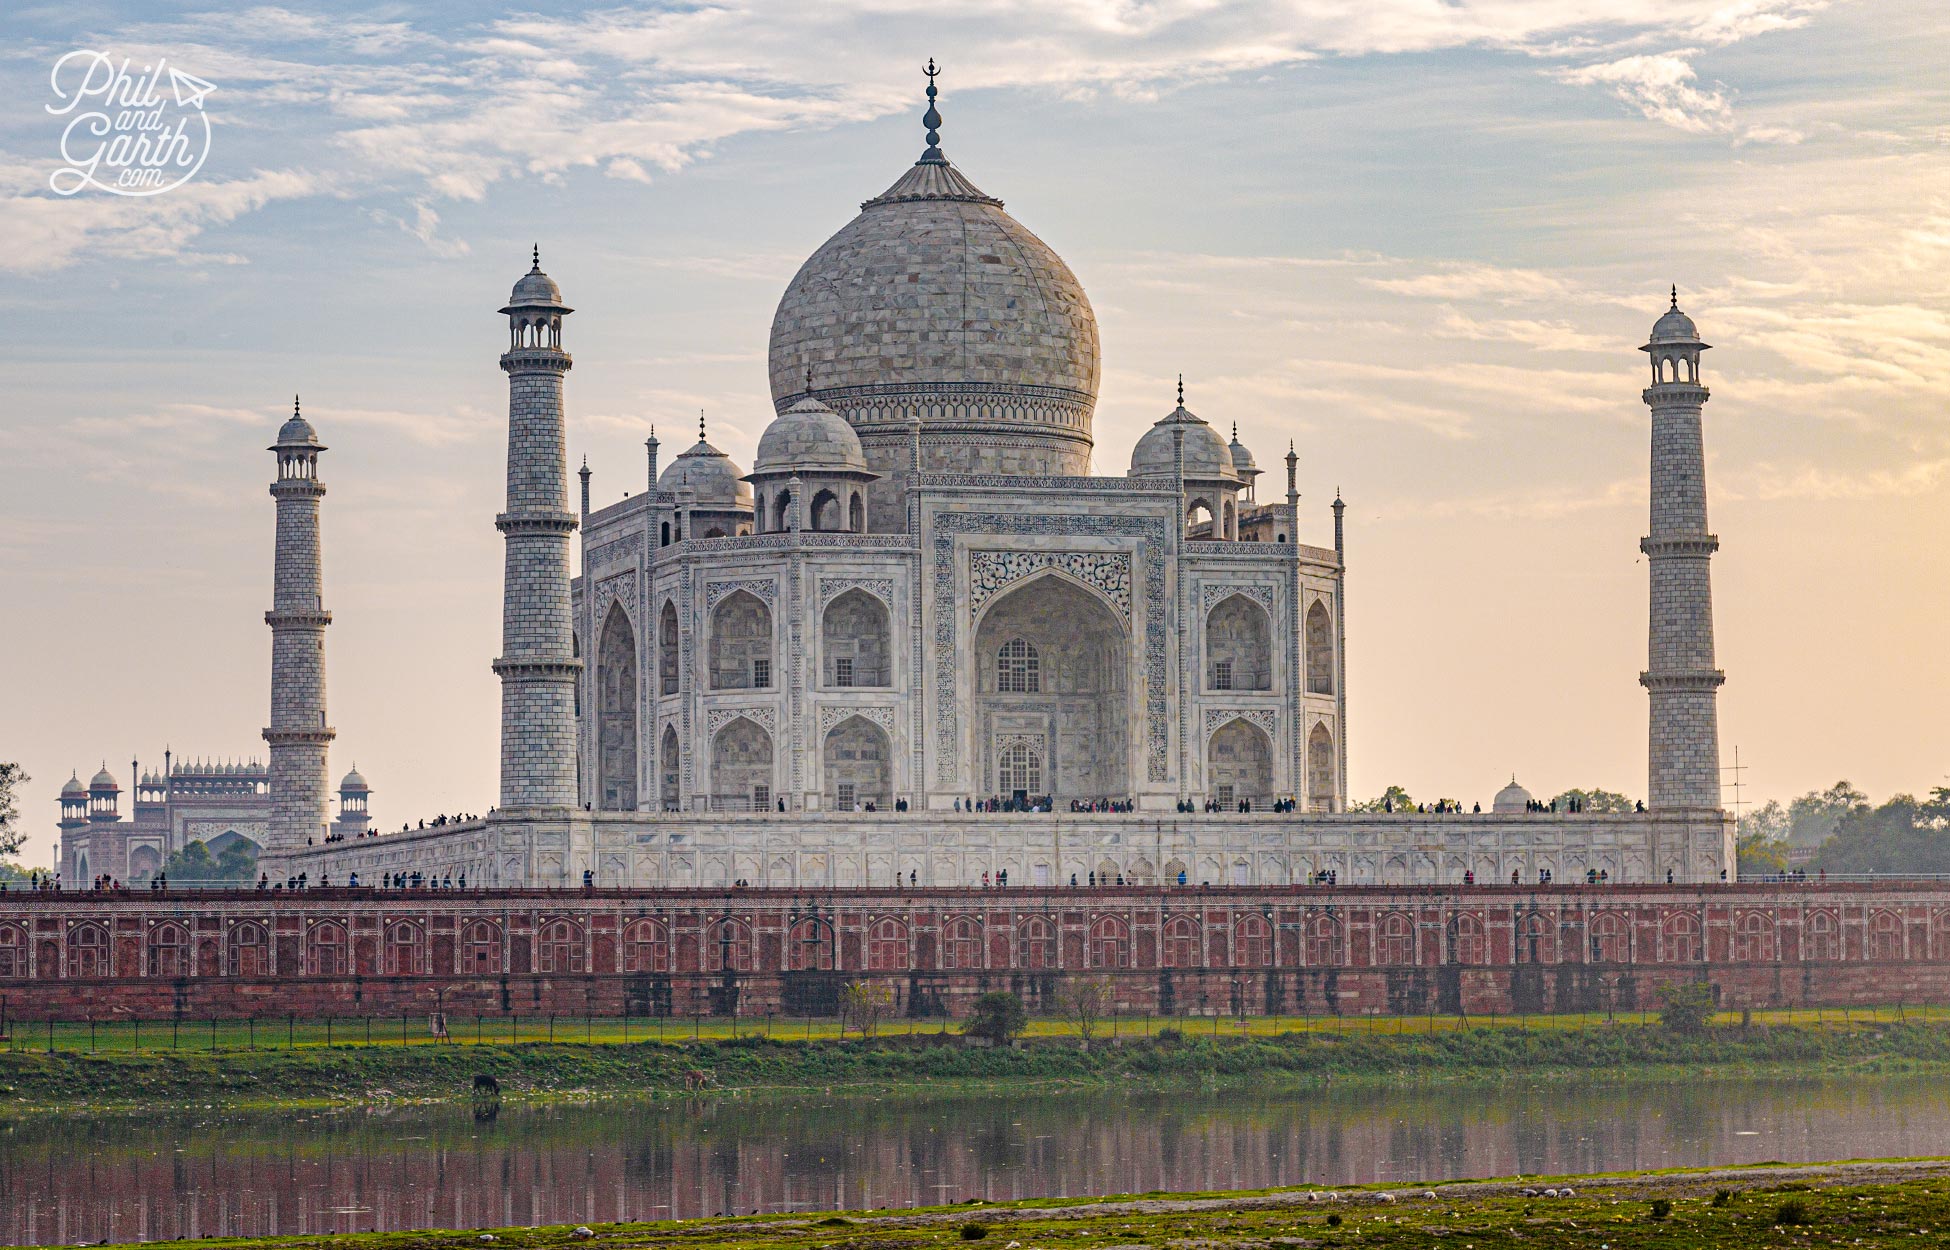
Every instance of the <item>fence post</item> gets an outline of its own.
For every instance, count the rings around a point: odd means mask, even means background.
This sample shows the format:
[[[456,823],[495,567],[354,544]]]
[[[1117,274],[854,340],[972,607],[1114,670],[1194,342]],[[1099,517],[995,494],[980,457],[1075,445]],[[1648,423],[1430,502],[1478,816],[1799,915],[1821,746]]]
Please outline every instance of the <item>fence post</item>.
[[[140,1017],[135,1017],[132,1021],[134,1028],[134,1038],[133,1049],[135,1053],[140,1053]]]
[[[402,1046],[409,1045],[408,1028],[408,1014],[403,1011],[400,1017],[401,1021]]]
[[[369,1048],[372,1044],[372,1018],[368,1015],[364,1017],[365,1033],[365,1043]]]
[[[216,1053],[218,1048],[217,1033],[218,1021],[214,1014],[210,1021],[211,1054]]]
[[[255,1019],[254,1015],[248,1018],[248,1049],[253,1053],[255,1048],[255,1030],[254,1032]]]
[[[47,1021],[47,1050],[50,1055],[54,1053],[54,1017],[50,1014]]]
[[[329,1049],[333,1043],[333,1018],[329,1013],[326,1019],[327,1031],[327,1036],[326,1045]]]
[[[287,1044],[287,1049],[291,1049],[295,1048],[295,1013],[290,1013],[288,1017]]]

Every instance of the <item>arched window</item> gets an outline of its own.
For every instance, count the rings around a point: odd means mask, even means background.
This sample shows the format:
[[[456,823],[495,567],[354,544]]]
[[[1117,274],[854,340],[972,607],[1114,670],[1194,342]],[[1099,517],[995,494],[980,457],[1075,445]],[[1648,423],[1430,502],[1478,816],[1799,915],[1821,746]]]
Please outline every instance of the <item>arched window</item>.
[[[1036,648],[1025,639],[1015,637],[1004,644],[998,652],[996,690],[1002,693],[1039,693],[1041,688],[1040,673],[1040,658]]]
[[[659,624],[659,652],[658,659],[661,695],[676,695],[679,691],[679,644],[677,615],[673,603],[667,600],[661,610]]]
[[[855,533],[862,533],[866,531],[864,502],[862,495],[855,491],[851,496],[851,500],[849,508],[849,529]]]
[[[1413,922],[1408,914],[1396,912],[1385,915],[1377,930],[1377,961],[1380,965],[1395,967],[1412,965],[1414,960]]]
[[[1608,912],[1598,914],[1591,922],[1589,934],[1593,963],[1625,963],[1630,961],[1630,932],[1628,919],[1617,913]]]
[[[1337,803],[1337,773],[1333,738],[1325,723],[1317,724],[1309,736],[1307,748],[1308,776],[1308,795],[1310,807],[1316,811],[1334,811]]]
[[[1449,962],[1469,966],[1480,965],[1487,962],[1487,945],[1483,923],[1474,914],[1464,912],[1456,914],[1450,919],[1448,927],[1449,948]]]
[[[1014,794],[1017,790],[1033,796],[1042,794],[1042,760],[1040,752],[1030,743],[1016,742],[1004,747],[999,758],[999,790],[1005,794]]]
[[[1171,968],[1188,968],[1201,966],[1201,946],[1198,922],[1192,917],[1183,914],[1174,916],[1165,922],[1163,933],[1164,965]]]
[[[631,923],[625,930],[623,943],[624,969],[626,973],[665,973],[669,971],[669,950],[667,926],[661,921],[653,919],[640,919]]]
[[[602,810],[629,811],[637,808],[638,678],[635,633],[621,602],[612,603],[601,633],[598,658],[598,774],[600,778],[598,805]]]
[[[1235,922],[1235,945],[1236,967],[1259,968],[1269,966],[1272,961],[1272,926],[1263,916],[1245,912]]]
[[[725,725],[712,740],[710,807],[718,811],[762,811],[770,809],[774,774],[774,756],[772,740],[767,732],[748,717],[740,716]]]
[[[742,921],[734,918],[726,918],[712,926],[707,936],[706,951],[707,970],[749,972],[752,968],[753,947],[750,927]]]
[[[771,610],[755,595],[742,590],[727,595],[711,612],[710,671],[712,689],[763,689],[772,687],[773,624]]]
[[[974,970],[982,967],[981,940],[981,927],[977,921],[968,917],[958,917],[948,921],[944,929],[943,952],[943,968],[947,970]]]
[[[1206,619],[1206,668],[1208,689],[1216,691],[1245,690],[1258,691],[1271,689],[1272,648],[1270,620],[1264,607],[1246,595],[1235,593],[1216,605]]]
[[[1305,924],[1303,930],[1307,944],[1306,961],[1309,966],[1324,967],[1340,966],[1343,962],[1343,946],[1341,926],[1333,916],[1322,914],[1310,918]]]
[[[820,643],[824,683],[833,687],[885,687],[891,684],[891,636],[889,611],[878,597],[856,588],[836,596],[822,613]]]
[[[0,926],[0,978],[18,978],[27,975],[29,964],[29,951],[27,934],[23,926],[9,924]]]
[[[1516,958],[1518,962],[1554,964],[1558,961],[1556,925],[1546,916],[1532,912],[1519,922],[1516,934]]]
[[[1901,917],[1894,912],[1885,910],[1873,914],[1869,924],[1869,958],[1878,961],[1893,961],[1903,959],[1904,947]]]
[[[500,928],[491,921],[482,919],[470,922],[463,932],[461,948],[462,972],[475,975],[498,974],[502,969],[502,943]]]
[[[1047,918],[1039,916],[1029,916],[1022,921],[1018,931],[1020,951],[1020,967],[1030,970],[1050,969],[1055,966],[1055,952],[1056,942],[1054,925]]]
[[[246,921],[233,926],[227,936],[226,968],[229,975],[235,977],[263,977],[271,974],[269,935],[262,924]]]
[[[882,972],[907,971],[909,967],[909,941],[907,926],[896,918],[883,918],[872,925],[868,939],[868,970]]]
[[[1307,683],[1308,693],[1328,695],[1334,693],[1334,651],[1332,641],[1332,621],[1323,601],[1316,600],[1308,610],[1304,627]]]
[[[1805,924],[1805,958],[1817,960],[1835,960],[1840,958],[1839,927],[1834,913],[1823,911],[1816,911],[1807,916]]]
[[[1696,963],[1702,959],[1699,920],[1692,914],[1681,912],[1668,916],[1662,926],[1663,963]]]
[[[148,976],[172,978],[187,976],[191,971],[189,934],[181,925],[167,922],[156,926],[149,932],[147,948]]]
[[[1097,968],[1125,968],[1130,963],[1130,944],[1128,927],[1121,918],[1113,916],[1100,916],[1092,922],[1090,933],[1090,965]]]
[[[345,976],[349,970],[346,931],[341,924],[327,921],[313,925],[306,935],[306,974],[316,977]]]
[[[811,530],[816,531],[828,531],[840,528],[841,508],[838,498],[831,490],[821,489],[814,496],[811,502]]]
[[[1741,962],[1761,962],[1774,960],[1774,927],[1770,918],[1762,912],[1747,912],[1739,917],[1734,928],[1734,960]]]
[[[787,936],[786,965],[792,971],[814,970],[827,971],[832,969],[836,936],[833,923],[829,918],[808,916],[800,919],[793,924]]]
[[[678,811],[680,804],[680,765],[679,742],[673,726],[667,725],[663,735],[660,751],[660,809],[667,812]]]
[[[790,491],[782,490],[775,496],[773,531],[778,532],[786,531],[791,527],[792,515],[792,499]]]
[[[582,931],[579,925],[566,919],[557,919],[543,924],[537,939],[537,971],[544,973],[582,973],[585,969],[585,951]]]
[[[389,925],[386,932],[383,967],[386,975],[397,976],[410,976],[423,975],[427,972],[424,934],[417,924],[401,921]]]

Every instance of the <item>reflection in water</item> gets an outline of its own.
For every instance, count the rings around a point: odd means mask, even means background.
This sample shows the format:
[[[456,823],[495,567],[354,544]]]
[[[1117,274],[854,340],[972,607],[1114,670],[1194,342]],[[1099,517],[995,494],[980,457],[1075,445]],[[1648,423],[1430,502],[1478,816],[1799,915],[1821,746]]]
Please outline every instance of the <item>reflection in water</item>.
[[[495,1121],[477,1121],[468,1107],[308,1113],[37,1116],[0,1122],[0,1240],[13,1244],[639,1220],[714,1213],[918,1205],[960,1200],[1391,1181],[1938,1153],[1950,1116],[1950,1096],[1935,1077],[1741,1081],[1298,1091],[1100,1091],[873,1096],[505,1107]]]

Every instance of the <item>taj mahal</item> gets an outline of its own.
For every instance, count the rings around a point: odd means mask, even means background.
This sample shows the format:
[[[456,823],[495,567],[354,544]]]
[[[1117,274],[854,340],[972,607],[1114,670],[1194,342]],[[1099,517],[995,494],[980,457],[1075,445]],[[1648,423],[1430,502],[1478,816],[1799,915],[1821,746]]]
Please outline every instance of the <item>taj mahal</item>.
[[[1348,812],[1344,506],[1302,510],[1290,445],[1283,493],[1263,489],[1256,455],[1178,397],[1114,473],[1093,473],[1092,423],[1103,362],[1097,324],[1083,284],[1058,255],[947,159],[931,63],[923,152],[803,263],[781,296],[769,335],[771,417],[748,467],[700,437],[665,463],[649,439],[645,489],[593,508],[586,462],[572,503],[565,399],[572,307],[536,253],[503,307],[509,400],[502,653],[499,800],[485,819],[390,834],[332,832],[328,780],[319,432],[296,410],[278,433],[272,691],[262,855],[272,876],[371,885],[406,872],[488,886],[832,886],[1109,883],[1431,883],[1605,873],[1609,881],[1720,881],[1734,866],[1732,823],[1721,807],[1705,488],[1699,333],[1674,300],[1650,334],[1652,439],[1649,666],[1649,805],[1633,814],[1540,814],[1513,783],[1487,812]]]

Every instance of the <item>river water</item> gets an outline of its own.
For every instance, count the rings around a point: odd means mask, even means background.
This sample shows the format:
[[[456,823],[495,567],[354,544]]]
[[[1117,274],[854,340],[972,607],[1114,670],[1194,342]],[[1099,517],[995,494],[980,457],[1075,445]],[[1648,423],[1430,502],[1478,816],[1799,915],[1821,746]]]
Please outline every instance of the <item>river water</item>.
[[[346,1112],[33,1115],[0,1120],[0,1239],[12,1245],[654,1219],[716,1213],[920,1205],[963,1200],[1445,1179],[1943,1153],[1950,1136],[1950,1088],[1939,1077],[1868,1077],[1845,1080],[1706,1080],[1674,1083],[1516,1082],[1494,1087],[1355,1088],[1273,1093],[1249,1089],[1097,1090],[674,1100],[503,1108],[493,1121],[478,1121],[468,1108],[420,1107]]]

